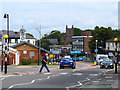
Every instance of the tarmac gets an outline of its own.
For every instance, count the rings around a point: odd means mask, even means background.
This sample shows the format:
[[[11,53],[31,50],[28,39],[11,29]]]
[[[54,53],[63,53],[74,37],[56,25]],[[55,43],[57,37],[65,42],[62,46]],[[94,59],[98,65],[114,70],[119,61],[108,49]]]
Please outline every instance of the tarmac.
[[[8,67],[10,71],[11,72],[9,72],[6,74],[3,73],[5,72],[0,72],[1,76],[0,74],[0,77],[6,77],[12,75],[25,74],[25,71],[21,72],[22,71],[18,72],[18,69],[23,69],[21,70],[25,69],[30,70],[33,68],[36,68],[37,71],[41,66],[42,65],[38,66],[31,66],[27,65],[29,66],[8,66]],[[117,74],[115,74],[115,70],[110,71],[103,74],[105,77],[112,77],[115,81],[115,82],[111,84],[112,89],[113,88],[116,88],[120,90],[120,84],[119,86],[120,82],[120,67],[118,67],[117,71],[118,69]],[[56,68],[60,67],[58,65],[54,65],[54,69],[56,66]],[[52,64],[51,66],[50,64],[49,68],[53,68]],[[93,66],[95,65],[90,65]],[[95,67],[97,67],[96,65]],[[14,69],[13,70],[13,68],[14,68]],[[14,70],[15,70],[15,71],[14,72]]]

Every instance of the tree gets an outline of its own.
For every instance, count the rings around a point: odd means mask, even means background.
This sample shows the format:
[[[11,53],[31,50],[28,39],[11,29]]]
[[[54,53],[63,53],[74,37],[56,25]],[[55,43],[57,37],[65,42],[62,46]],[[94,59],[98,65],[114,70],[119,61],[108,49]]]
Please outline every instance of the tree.
[[[81,31],[83,31],[78,28],[74,28],[74,36],[80,36],[81,34],[81,32]]]
[[[92,38],[90,42],[89,43],[89,47],[91,52],[94,53],[94,51],[96,47],[95,48],[96,42],[94,41],[98,40],[97,47],[98,45],[98,53],[99,53],[103,52],[106,47],[106,41],[112,38],[113,36],[113,31],[111,27],[106,28],[104,27],[100,27],[96,26],[93,31],[92,34],[93,37]]]
[[[41,48],[43,48],[47,50],[51,49],[50,48],[50,45],[52,45],[52,43],[50,43],[50,41],[43,39],[41,39]],[[37,40],[36,43],[37,46],[40,46],[38,44],[39,40]]]

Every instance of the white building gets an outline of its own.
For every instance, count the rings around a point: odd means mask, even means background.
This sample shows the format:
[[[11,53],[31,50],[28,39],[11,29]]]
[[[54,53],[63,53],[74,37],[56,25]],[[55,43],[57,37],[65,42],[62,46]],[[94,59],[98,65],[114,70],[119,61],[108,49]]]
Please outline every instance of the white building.
[[[25,41],[35,45],[35,38],[30,34],[25,32],[27,31],[22,27],[19,32],[14,31],[10,30],[9,33],[9,46],[16,45],[18,43],[20,43],[20,41]],[[7,31],[5,30],[1,30],[0,33],[0,46],[2,43],[2,33],[7,34]],[[4,39],[4,41],[5,41],[5,40]]]

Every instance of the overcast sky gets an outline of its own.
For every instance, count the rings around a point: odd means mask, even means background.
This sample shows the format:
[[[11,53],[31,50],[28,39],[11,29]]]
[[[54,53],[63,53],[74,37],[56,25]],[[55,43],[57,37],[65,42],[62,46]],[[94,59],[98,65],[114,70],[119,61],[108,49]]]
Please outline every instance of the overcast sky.
[[[41,24],[41,27],[42,35],[50,33],[51,31],[55,29],[61,31],[61,32],[65,32],[65,27],[67,24],[70,28],[73,24],[75,28],[76,27],[84,30],[85,29],[92,29],[96,26],[100,26],[111,27],[117,29],[118,27],[118,0],[112,1],[114,0],[105,0],[104,2],[100,2],[100,0],[96,0],[98,1],[96,3],[95,0],[91,0],[91,2],[87,0],[83,1],[75,0],[69,0],[65,2],[64,1],[66,0],[60,1],[62,0],[56,2],[53,0],[50,2],[44,0],[43,2],[39,0],[24,0],[24,2],[21,0],[20,1],[22,2],[16,2],[13,0],[10,1],[12,2],[8,2],[8,0],[4,1],[3,0],[0,4],[0,18],[2,26],[0,24],[0,29],[6,29],[6,19],[3,18],[4,13],[8,13],[10,16],[10,29],[12,30],[19,31],[23,25],[26,30],[26,31],[32,34],[38,39],[39,37],[39,35],[37,31],[36,32],[36,28],[39,28]]]

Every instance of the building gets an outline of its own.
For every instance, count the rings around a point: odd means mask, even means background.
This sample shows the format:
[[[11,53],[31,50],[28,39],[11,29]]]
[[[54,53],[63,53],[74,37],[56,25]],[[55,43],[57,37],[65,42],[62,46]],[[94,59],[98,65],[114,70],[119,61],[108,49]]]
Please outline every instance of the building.
[[[72,45],[68,44],[69,45],[51,45],[50,48],[50,52],[54,54],[62,54],[63,55],[71,53],[69,52],[72,51]]]
[[[9,46],[12,46],[17,44],[21,42],[21,41],[25,41],[35,45],[35,43],[36,39],[30,34],[25,32],[27,31],[22,27],[19,32],[17,32],[10,30],[9,33],[9,38],[8,36],[9,42]],[[7,34],[7,30],[1,30],[0,33],[0,46],[2,43],[2,38],[3,38],[3,42],[5,42],[4,38],[2,37],[6,34]]]
[[[77,51],[82,51],[88,53],[90,53],[89,44],[90,39],[91,41],[92,36],[72,36],[72,50]]]
[[[106,41],[106,50],[109,56],[115,56],[115,50],[116,46],[114,40],[114,38],[111,39]],[[120,36],[116,37],[118,38],[117,47],[117,51],[118,55],[117,53],[119,62],[120,60]]]
[[[38,59],[38,53],[39,49],[37,45],[36,47],[35,45],[25,41],[23,41],[19,43],[10,47],[9,50],[10,54],[9,52],[9,62],[10,66],[11,64],[15,65],[19,65],[21,61],[22,58],[29,58],[34,59],[32,60]],[[41,48],[41,56],[44,55],[46,54],[44,53],[49,53],[47,54],[51,53],[49,51],[44,49],[45,48]],[[3,54],[3,64],[5,64],[5,54]],[[0,61],[2,57],[0,54]],[[0,49],[2,49],[1,46]],[[5,49],[2,50],[5,51]],[[42,56],[41,59],[43,58]]]
[[[74,34],[74,26],[72,24],[72,28],[68,28],[67,24],[66,27],[66,34],[65,35],[61,37],[61,42],[63,42],[67,43],[72,41],[72,37]]]
[[[44,39],[50,41],[50,43],[51,43],[55,45],[56,44],[58,44],[58,39]]]
[[[32,60],[38,59],[38,55],[39,47],[35,45],[25,41],[23,41],[15,45],[11,46],[11,48],[15,49],[19,52],[19,56],[20,60],[19,62],[21,62],[21,59],[24,58],[29,58],[34,59]],[[40,48],[41,50],[41,55],[45,55],[45,53],[49,53],[47,54],[51,53],[49,51],[42,48]],[[42,57],[41,58],[42,60]]]

